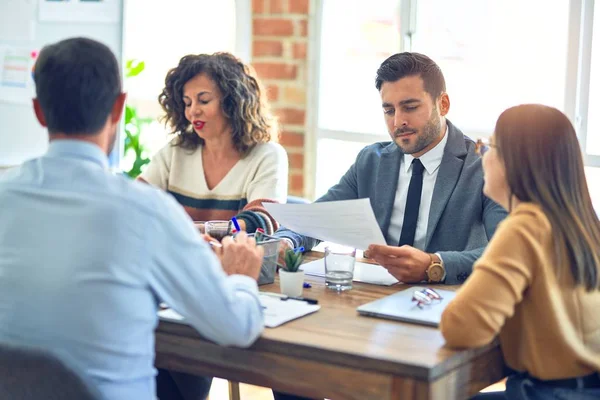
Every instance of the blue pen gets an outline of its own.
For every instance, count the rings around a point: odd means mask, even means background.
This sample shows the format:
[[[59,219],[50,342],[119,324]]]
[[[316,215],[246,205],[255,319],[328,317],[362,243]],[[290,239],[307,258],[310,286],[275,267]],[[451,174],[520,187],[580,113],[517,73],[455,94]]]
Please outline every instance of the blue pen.
[[[303,252],[304,252],[305,248],[304,250],[304,247],[300,246],[302,247],[299,247],[294,249],[294,253]]]
[[[237,232],[241,232],[241,229],[239,224],[236,218],[237,217],[232,217],[232,219],[231,220]]]

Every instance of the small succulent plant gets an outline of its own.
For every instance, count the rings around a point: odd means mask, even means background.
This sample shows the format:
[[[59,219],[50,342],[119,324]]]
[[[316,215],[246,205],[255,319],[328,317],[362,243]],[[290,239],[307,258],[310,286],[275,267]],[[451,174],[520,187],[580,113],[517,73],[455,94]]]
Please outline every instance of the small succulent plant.
[[[298,267],[302,264],[303,254],[303,247],[298,249],[287,249],[285,253],[284,260],[285,265],[283,267],[286,271],[291,272],[298,272]]]

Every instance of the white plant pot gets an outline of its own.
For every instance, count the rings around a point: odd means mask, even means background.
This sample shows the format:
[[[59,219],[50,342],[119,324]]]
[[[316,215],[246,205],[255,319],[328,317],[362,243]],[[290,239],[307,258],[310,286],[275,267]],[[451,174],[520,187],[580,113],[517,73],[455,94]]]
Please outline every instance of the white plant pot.
[[[283,269],[279,270],[280,285],[281,293],[288,296],[296,296],[294,297],[302,296],[304,279],[305,277],[304,271],[293,272],[289,272]]]

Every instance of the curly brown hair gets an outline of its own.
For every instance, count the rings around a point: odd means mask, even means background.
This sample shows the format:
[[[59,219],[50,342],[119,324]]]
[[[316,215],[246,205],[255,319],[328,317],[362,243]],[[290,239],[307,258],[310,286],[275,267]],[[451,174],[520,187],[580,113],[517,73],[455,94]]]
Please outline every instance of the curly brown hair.
[[[160,119],[171,128],[171,134],[177,135],[174,145],[187,149],[194,150],[205,142],[191,128],[191,124],[185,117],[185,105],[183,99],[183,88],[185,83],[199,74],[205,73],[212,79],[221,91],[221,108],[231,127],[233,144],[243,157],[258,143],[265,143],[276,139],[278,132],[277,122],[271,113],[259,80],[254,75],[250,68],[230,53],[220,52],[212,54],[186,55],[180,59],[178,66],[169,71],[165,79],[165,86],[157,99],[166,114]]]

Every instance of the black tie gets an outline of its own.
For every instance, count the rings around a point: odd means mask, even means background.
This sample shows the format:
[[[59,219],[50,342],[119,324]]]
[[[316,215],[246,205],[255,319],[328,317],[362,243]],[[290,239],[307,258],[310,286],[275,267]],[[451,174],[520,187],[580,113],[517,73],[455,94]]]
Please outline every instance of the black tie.
[[[412,174],[409,186],[406,205],[404,212],[404,218],[399,242],[399,246],[406,245],[413,246],[417,224],[422,190],[424,166],[419,159],[415,158],[412,162]]]

